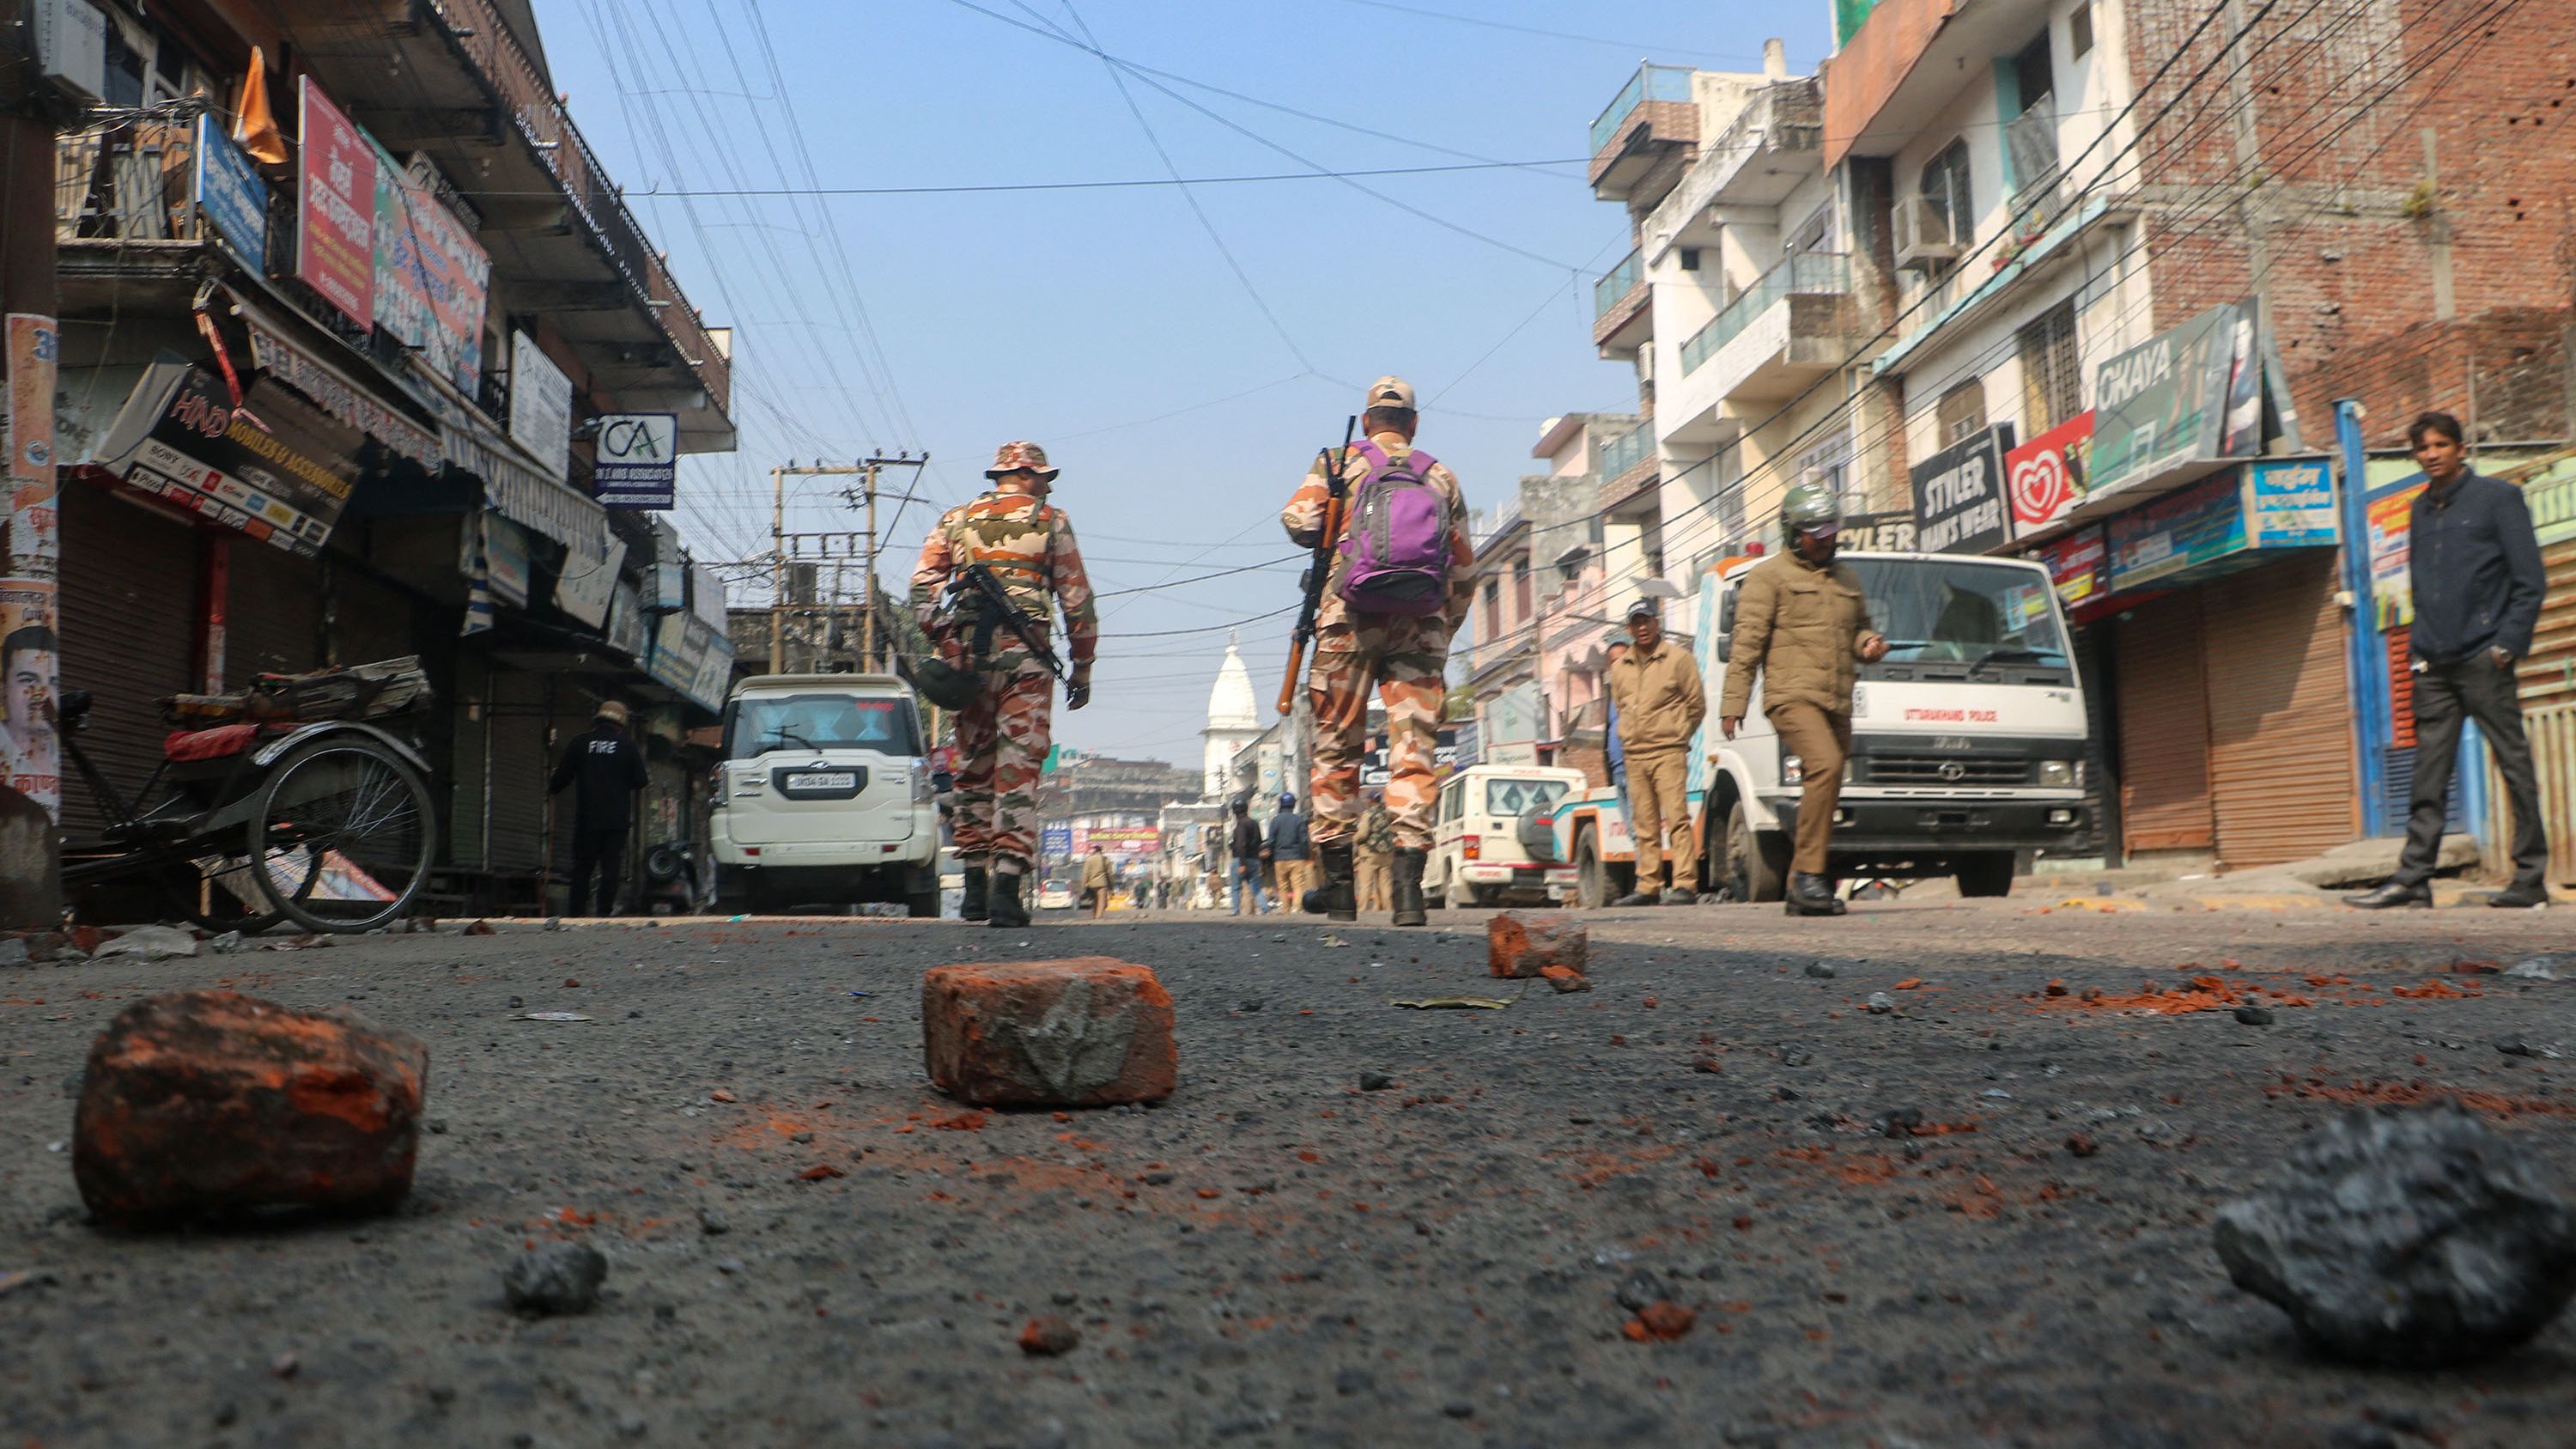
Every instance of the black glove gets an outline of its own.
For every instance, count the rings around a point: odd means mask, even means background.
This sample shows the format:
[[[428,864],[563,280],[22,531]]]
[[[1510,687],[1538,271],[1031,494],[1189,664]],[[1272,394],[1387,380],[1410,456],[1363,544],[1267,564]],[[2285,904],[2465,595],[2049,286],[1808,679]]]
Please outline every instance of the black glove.
[[[1091,688],[1088,670],[1076,671],[1067,687],[1066,701],[1068,709],[1078,711],[1086,706],[1091,696]]]

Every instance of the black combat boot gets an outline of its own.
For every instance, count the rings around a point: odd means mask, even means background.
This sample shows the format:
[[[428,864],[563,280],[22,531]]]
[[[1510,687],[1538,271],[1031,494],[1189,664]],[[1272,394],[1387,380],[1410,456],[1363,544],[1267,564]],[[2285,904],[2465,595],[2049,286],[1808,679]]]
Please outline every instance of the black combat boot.
[[[988,874],[986,868],[981,866],[965,867],[960,919],[967,921],[978,921],[986,919]]]
[[[1836,896],[1830,882],[1824,876],[1793,871],[1788,884],[1785,902],[1785,913],[1794,916],[1839,916],[1846,913],[1846,907]]]
[[[1024,928],[1030,925],[1030,918],[1021,896],[1022,872],[997,870],[991,872],[987,894],[987,925],[998,928]]]
[[[1351,922],[1357,919],[1354,855],[1352,843],[1345,841],[1319,844],[1318,853],[1325,883],[1319,888],[1302,893],[1301,905],[1306,914],[1323,914],[1334,922]]]
[[[1416,848],[1398,848],[1391,857],[1391,902],[1393,910],[1393,924],[1397,926],[1424,926],[1427,922],[1422,877],[1427,861],[1427,851]]]

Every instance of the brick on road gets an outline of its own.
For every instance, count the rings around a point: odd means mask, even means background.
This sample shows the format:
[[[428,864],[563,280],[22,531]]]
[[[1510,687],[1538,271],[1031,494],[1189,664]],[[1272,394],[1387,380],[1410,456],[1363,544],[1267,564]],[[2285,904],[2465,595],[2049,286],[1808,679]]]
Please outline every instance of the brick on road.
[[[402,1200],[413,1180],[429,1053],[421,1040],[344,1015],[305,1013],[227,990],[154,995],[121,1011],[91,1046],[75,1121],[73,1167],[78,1189],[93,1215],[115,1226],[150,1226],[223,1210],[276,1206],[379,1211]]]
[[[1578,976],[1586,973],[1588,952],[1588,929],[1584,923],[1569,916],[1536,918],[1505,911],[1488,920],[1488,966],[1493,978],[1537,978],[1550,966],[1563,966]]]
[[[1097,956],[1045,962],[948,965],[927,970],[923,981],[924,1063],[933,1083],[953,1096],[980,1105],[1094,1106],[1160,1100],[1176,1089],[1177,1070],[1172,999],[1148,967]]]

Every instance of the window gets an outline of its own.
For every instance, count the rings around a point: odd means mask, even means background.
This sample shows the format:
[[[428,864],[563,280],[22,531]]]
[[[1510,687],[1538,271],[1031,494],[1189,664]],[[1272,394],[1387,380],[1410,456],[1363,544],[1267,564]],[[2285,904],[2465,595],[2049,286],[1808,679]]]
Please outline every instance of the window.
[[[1696,247],[1685,247],[1680,249],[1679,256],[1680,269],[1686,272],[1698,272],[1701,266],[1701,250]]]
[[[1889,640],[1892,661],[1973,662],[2000,654],[2021,662],[2063,668],[2069,659],[2046,579],[2028,567],[1946,560],[1861,561],[1854,563],[1875,622]]]
[[[1500,586],[1498,581],[1489,580],[1485,583],[1482,593],[1482,633],[1489,641],[1499,634],[1499,606]]]
[[[1513,569],[1514,623],[1528,620],[1533,610],[1532,571],[1527,555],[1515,559]]]
[[[1952,241],[1964,247],[1974,241],[1975,217],[1971,197],[1971,175],[1968,146],[1962,137],[1929,160],[1921,173],[1920,192],[1936,215],[1944,222]]]
[[[2089,3],[2078,5],[2069,17],[2069,49],[2071,58],[2079,59],[2088,54],[2093,45],[2093,27]]]
[[[2021,329],[2017,338],[2023,378],[2023,411],[2026,431],[2035,436],[2081,413],[2080,368],[2073,303],[2070,299]]]
[[[2016,77],[2020,110],[2026,112],[2036,108],[2048,99],[2053,89],[2053,71],[2051,59],[2049,34],[2044,28],[2039,36],[2014,58],[2012,62]]]
[[[1819,207],[1785,237],[1783,253],[1792,254],[1828,251],[1832,249],[1833,211],[1831,201]]]
[[[1845,498],[1849,491],[1850,459],[1850,437],[1846,434],[1833,438],[1800,456],[1797,462],[1796,480],[1801,483],[1815,483],[1826,487],[1839,499]]]
[[[1985,398],[1981,379],[1971,379],[1952,388],[1941,397],[1936,409],[1936,443],[1940,449],[1967,440],[1987,427]]]
[[[1532,809],[1552,806],[1569,792],[1569,784],[1561,780],[1495,778],[1487,781],[1487,814],[1516,817]]]
[[[909,756],[921,754],[912,710],[906,701],[888,698],[865,698],[842,693],[750,696],[731,705],[726,729],[727,757],[735,760],[753,759],[766,752],[837,749],[874,751],[888,755]]]

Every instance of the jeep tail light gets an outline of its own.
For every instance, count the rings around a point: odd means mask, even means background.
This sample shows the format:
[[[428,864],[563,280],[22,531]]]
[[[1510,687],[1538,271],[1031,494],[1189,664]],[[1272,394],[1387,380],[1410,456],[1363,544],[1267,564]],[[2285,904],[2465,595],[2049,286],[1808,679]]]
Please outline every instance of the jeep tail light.
[[[1462,859],[1469,861],[1480,861],[1481,837],[1473,835],[1462,837]]]

